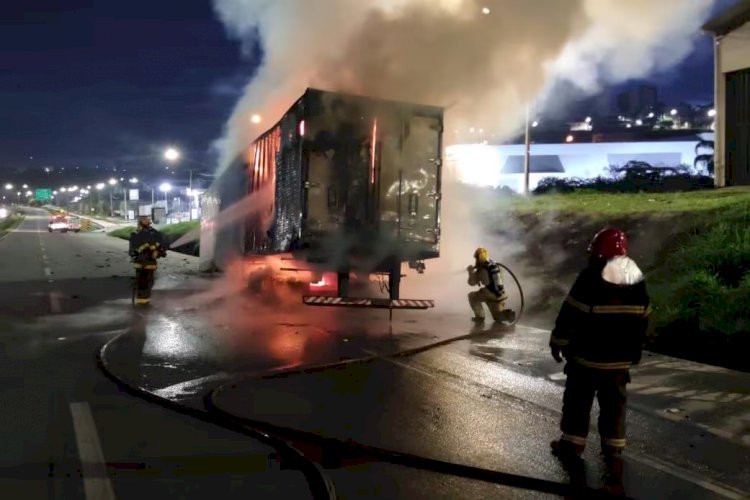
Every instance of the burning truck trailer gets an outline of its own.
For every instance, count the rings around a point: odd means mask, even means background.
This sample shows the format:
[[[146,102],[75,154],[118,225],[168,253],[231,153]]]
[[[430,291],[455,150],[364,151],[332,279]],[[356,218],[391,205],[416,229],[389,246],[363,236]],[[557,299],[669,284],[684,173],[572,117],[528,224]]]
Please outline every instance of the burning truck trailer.
[[[281,271],[313,271],[308,294],[302,296],[307,305],[377,307],[393,309],[425,309],[435,306],[432,300],[399,298],[402,263],[419,273],[425,272],[425,260],[439,258],[441,181],[443,138],[443,107],[390,101],[308,88],[278,122],[250,145],[209,188],[203,198],[204,220],[201,227],[200,258],[201,270],[224,269],[234,257],[255,258],[281,254],[281,262],[295,262],[300,264],[283,266]],[[387,297],[350,297],[350,277],[362,277],[381,279]],[[325,276],[333,276],[331,295],[313,294],[326,284]]]

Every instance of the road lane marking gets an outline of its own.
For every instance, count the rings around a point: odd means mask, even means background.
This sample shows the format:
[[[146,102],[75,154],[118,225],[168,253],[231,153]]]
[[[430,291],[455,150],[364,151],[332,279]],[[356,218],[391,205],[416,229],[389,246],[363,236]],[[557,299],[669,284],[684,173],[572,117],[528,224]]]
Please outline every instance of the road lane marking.
[[[628,458],[643,465],[650,467],[707,490],[728,499],[741,499],[748,498],[747,493],[734,487],[697,474],[681,467],[667,462],[645,453],[626,449],[625,453]],[[383,361],[420,373],[432,379],[460,389],[468,393],[466,387],[456,383],[452,383],[439,375],[433,372],[434,368],[411,361],[410,362],[384,357]],[[496,388],[481,383],[477,384],[467,380],[470,384],[479,385],[511,399],[522,401],[533,406],[554,412],[561,416],[561,409],[546,406],[508,394]],[[362,351],[370,356],[381,355],[374,351],[363,349]],[[463,377],[456,376],[460,381]],[[628,405],[633,406],[629,401]]]
[[[116,500],[110,479],[107,475],[106,466],[101,446],[89,404],[85,402],[72,402],[70,405],[79,455],[82,465],[85,496],[87,500]]]

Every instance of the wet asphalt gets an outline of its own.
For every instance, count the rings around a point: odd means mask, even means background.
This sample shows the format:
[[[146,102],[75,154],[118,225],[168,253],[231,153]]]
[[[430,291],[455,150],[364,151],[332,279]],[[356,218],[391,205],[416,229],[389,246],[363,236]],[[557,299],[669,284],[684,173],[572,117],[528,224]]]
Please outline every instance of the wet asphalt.
[[[294,291],[284,291],[270,298],[264,293],[229,293],[222,279],[196,275],[193,260],[172,253],[160,271],[151,309],[133,311],[129,303],[129,264],[120,256],[125,244],[100,234],[50,235],[44,232],[45,218],[29,218],[19,230],[0,243],[0,255],[25,261],[24,271],[13,265],[0,266],[0,285],[9,299],[0,306],[4,352],[2,396],[7,408],[9,449],[0,452],[6,471],[2,481],[26,497],[82,498],[81,461],[69,403],[84,401],[90,405],[115,495],[124,499],[147,491],[171,498],[239,497],[266,498],[309,498],[304,477],[267,458],[275,450],[261,443],[126,395],[97,371],[93,355],[107,341],[104,357],[108,370],[127,384],[184,406],[202,409],[208,396],[217,409],[258,426],[266,425],[320,463],[342,498],[554,498],[531,488],[508,487],[498,476],[486,482],[465,477],[457,470],[433,470],[419,463],[394,464],[367,450],[328,445],[347,441],[396,452],[528,478],[565,483],[568,476],[549,452],[549,441],[557,436],[562,386],[561,367],[548,358],[543,332],[525,328],[472,327],[466,317],[428,312],[398,312],[390,324],[386,312],[303,307]],[[740,498],[750,489],[748,448],[732,434],[718,436],[683,418],[667,418],[658,412],[675,402],[634,394],[628,422],[630,445],[626,459],[626,491],[631,498]],[[586,454],[589,485],[598,488],[600,471],[594,425]],[[732,406],[713,406],[733,419],[742,417],[744,394],[736,387]],[[680,371],[654,358],[648,377],[672,377]],[[728,388],[742,385],[734,374],[721,372],[707,386]],[[392,356],[469,333],[474,337],[407,355]],[[17,471],[23,471],[31,479],[17,480]],[[715,419],[714,428],[731,419]],[[50,462],[57,474],[47,477]]]

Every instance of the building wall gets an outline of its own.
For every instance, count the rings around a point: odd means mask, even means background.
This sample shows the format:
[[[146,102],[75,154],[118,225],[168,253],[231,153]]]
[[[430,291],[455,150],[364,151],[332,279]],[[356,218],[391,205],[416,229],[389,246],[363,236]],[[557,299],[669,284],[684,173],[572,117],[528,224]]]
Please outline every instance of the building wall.
[[[717,37],[715,48],[715,103],[717,113],[715,131],[716,135],[715,152],[716,184],[720,187],[726,186],[726,167],[725,163],[726,145],[726,73],[750,68],[750,23],[746,23],[741,27],[723,37]]]
[[[532,191],[541,180],[548,177],[589,179],[605,175],[609,166],[623,166],[629,161],[644,161],[656,167],[674,167],[682,164],[693,165],[695,157],[695,148],[698,142],[697,138],[693,141],[675,141],[590,143],[535,144],[531,146],[531,170],[529,178],[529,187]],[[446,150],[448,165],[447,174],[466,184],[491,187],[507,186],[520,193],[523,189],[524,173],[503,173],[504,168],[508,163],[510,157],[524,156],[524,145],[472,145],[450,145]],[[565,172],[536,172],[534,156],[557,157]],[[713,139],[713,133],[701,135],[709,140]],[[548,165],[552,162],[544,161]]]

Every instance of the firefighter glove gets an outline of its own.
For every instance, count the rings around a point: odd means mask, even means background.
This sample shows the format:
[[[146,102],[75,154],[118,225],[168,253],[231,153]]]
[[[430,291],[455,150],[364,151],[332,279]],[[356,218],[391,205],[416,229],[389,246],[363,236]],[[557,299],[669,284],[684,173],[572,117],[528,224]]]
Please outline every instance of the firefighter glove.
[[[560,347],[555,345],[551,345],[553,346],[550,346],[551,352],[552,357],[556,360],[555,361],[559,363],[563,361],[563,357],[562,356]]]

